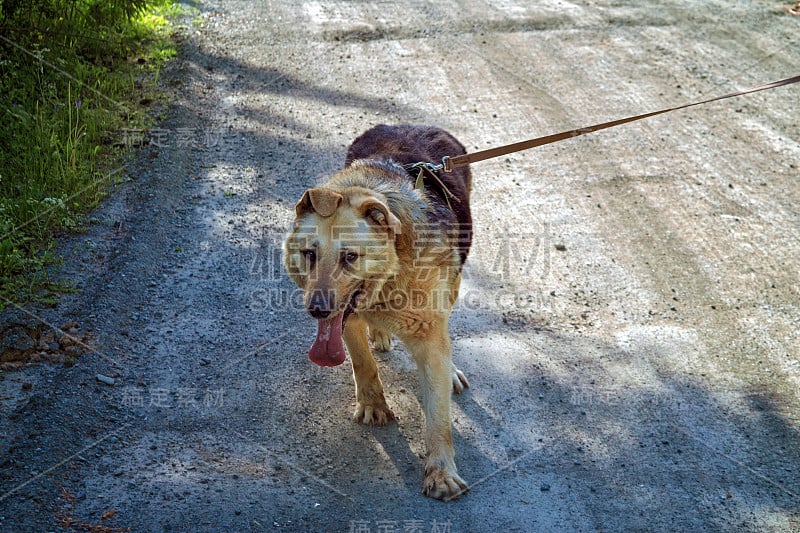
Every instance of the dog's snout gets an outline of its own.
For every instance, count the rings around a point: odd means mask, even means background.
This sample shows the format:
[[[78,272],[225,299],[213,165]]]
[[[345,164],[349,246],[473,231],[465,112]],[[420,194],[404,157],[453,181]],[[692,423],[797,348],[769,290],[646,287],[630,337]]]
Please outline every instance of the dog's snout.
[[[331,313],[330,300],[325,292],[317,290],[311,293],[308,305],[308,311],[311,316],[316,319],[320,319],[327,318]]]

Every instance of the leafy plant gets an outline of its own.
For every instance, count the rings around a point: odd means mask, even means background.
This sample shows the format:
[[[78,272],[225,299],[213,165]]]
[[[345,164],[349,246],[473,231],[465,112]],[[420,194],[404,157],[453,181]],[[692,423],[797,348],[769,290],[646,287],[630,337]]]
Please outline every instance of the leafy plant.
[[[112,170],[124,155],[114,139],[125,127],[145,128],[149,120],[141,101],[155,101],[155,78],[162,64],[177,53],[169,37],[172,30],[169,18],[179,13],[180,7],[167,0],[0,0],[0,112],[3,126],[0,130],[0,297],[0,309],[6,300],[18,301],[64,289],[48,282],[45,267],[54,263],[53,236],[58,231],[80,228],[82,217],[103,198],[116,178]]]

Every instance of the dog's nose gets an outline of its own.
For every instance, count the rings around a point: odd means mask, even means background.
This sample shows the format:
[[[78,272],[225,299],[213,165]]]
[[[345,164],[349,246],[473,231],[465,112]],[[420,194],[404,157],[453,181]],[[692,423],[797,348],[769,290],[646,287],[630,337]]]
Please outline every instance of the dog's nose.
[[[331,313],[329,301],[324,292],[320,291],[314,291],[311,295],[308,306],[308,311],[311,316],[316,319],[320,319],[327,318]]]
[[[317,308],[310,308],[309,312],[313,318],[317,319],[321,319],[326,318],[330,315],[330,311],[328,310]]]

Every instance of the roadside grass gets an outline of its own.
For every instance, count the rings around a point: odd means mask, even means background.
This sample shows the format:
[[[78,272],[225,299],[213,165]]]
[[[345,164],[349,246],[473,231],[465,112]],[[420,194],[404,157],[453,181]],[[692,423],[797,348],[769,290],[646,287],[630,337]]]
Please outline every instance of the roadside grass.
[[[126,178],[120,170],[129,154],[122,137],[125,130],[145,130],[152,121],[147,106],[161,99],[156,84],[163,64],[178,53],[172,35],[175,30],[172,22],[181,12],[181,7],[170,0],[33,0],[29,2],[0,0],[0,191],[0,311],[10,302],[21,305],[27,302],[55,303],[59,293],[69,290],[69,283],[51,281],[46,268],[60,261],[54,251],[54,237],[61,232],[81,230],[85,223],[84,216],[106,196],[111,188]]]

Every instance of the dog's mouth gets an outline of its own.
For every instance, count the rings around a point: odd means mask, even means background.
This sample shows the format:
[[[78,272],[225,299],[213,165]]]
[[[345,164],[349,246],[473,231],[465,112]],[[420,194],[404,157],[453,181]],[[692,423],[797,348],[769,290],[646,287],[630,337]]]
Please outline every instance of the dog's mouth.
[[[359,300],[364,293],[364,283],[362,283],[351,296],[345,309],[332,318],[318,319],[318,330],[317,335],[308,353],[309,359],[319,366],[338,366],[347,359],[342,336],[348,317],[355,311]]]

